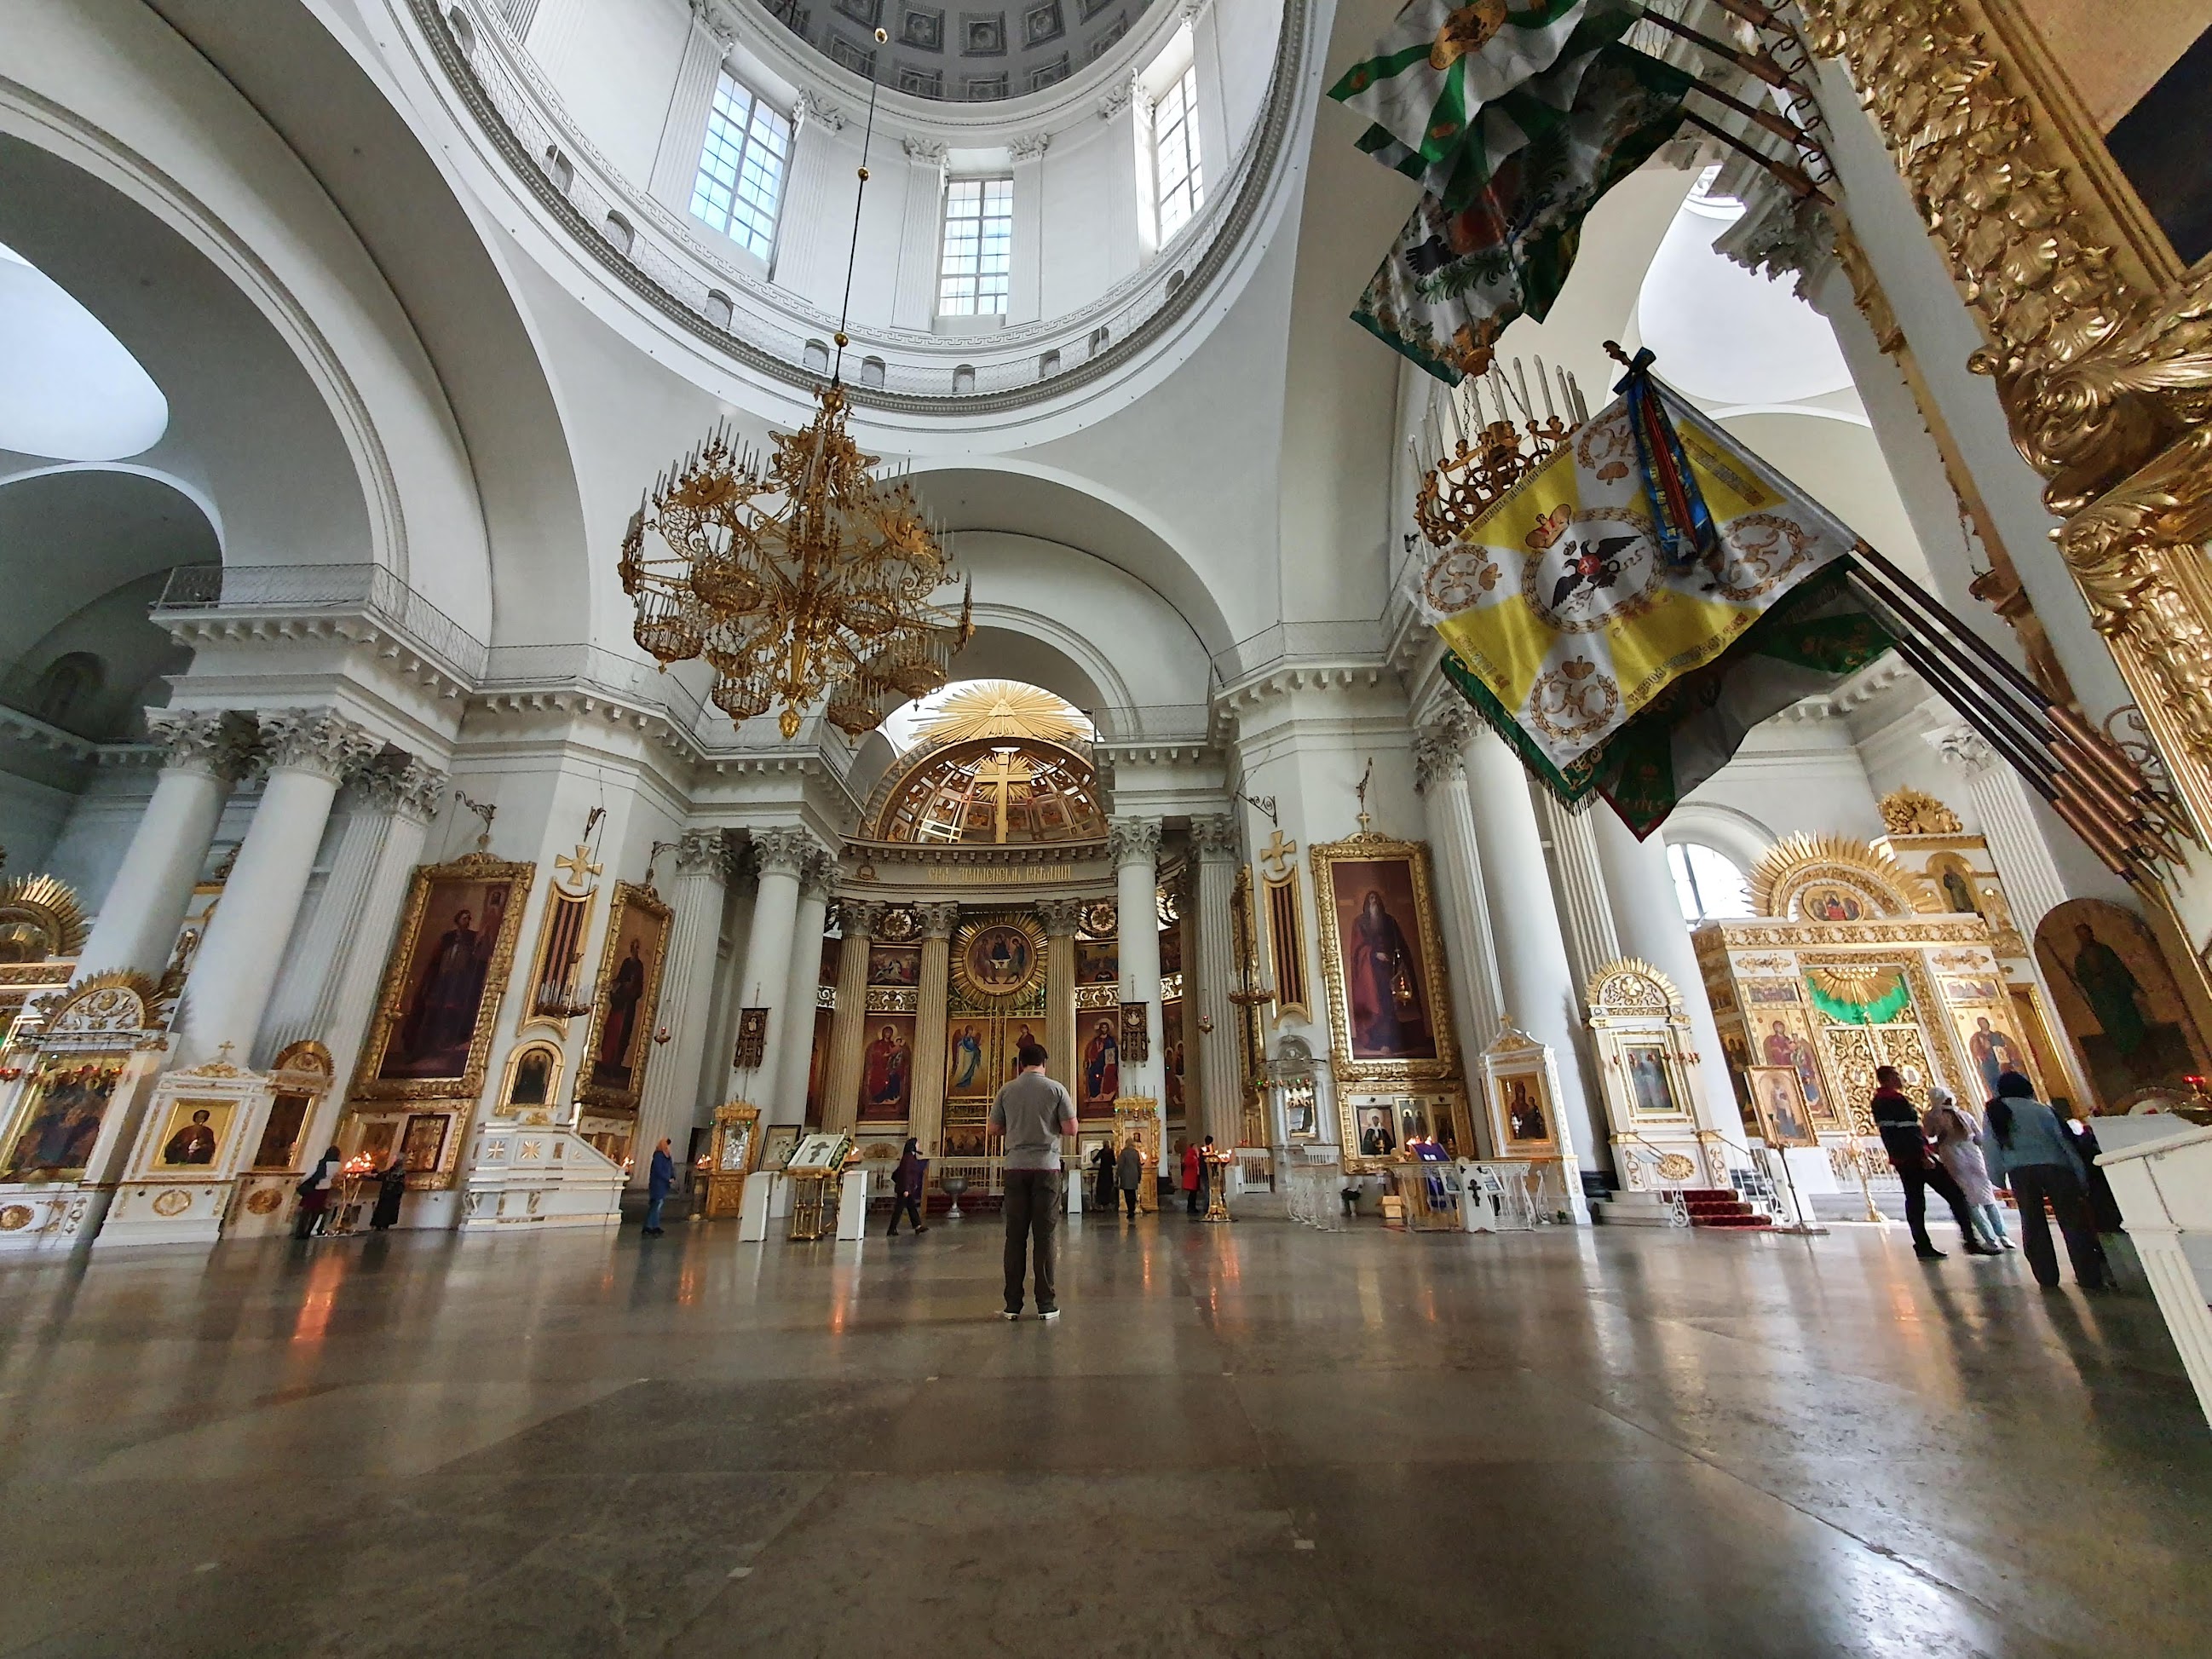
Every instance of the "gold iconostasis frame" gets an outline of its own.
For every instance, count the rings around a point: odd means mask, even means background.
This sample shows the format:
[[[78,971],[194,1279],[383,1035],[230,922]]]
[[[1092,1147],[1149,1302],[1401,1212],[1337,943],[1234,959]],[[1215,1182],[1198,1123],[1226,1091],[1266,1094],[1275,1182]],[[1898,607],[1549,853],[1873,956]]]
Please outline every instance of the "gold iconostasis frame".
[[[1971,315],[1987,342],[1969,366],[1992,379],[2016,449],[2043,477],[2060,555],[2162,756],[2175,789],[2197,824],[2212,823],[2212,573],[2202,550],[2212,526],[2212,255],[2191,263],[2179,252],[2109,144],[2028,0],[1804,0],[1813,53],[1842,59]],[[1857,301],[1884,349],[1899,359],[2005,586],[2018,588],[2017,575],[1929,394],[1869,261],[1844,226],[1837,242]],[[2050,657],[2031,611],[2007,607],[2032,662]],[[2195,134],[2176,130],[2172,144],[2194,144]]]
[[[1982,838],[1964,835],[1947,808],[1914,818],[1897,795],[1884,802],[1885,817],[1905,828],[1880,845],[1835,836],[1792,836],[1776,844],[1751,872],[1752,919],[1705,924],[1693,939],[1724,1052],[1725,1069],[1747,1133],[1761,1133],[1751,1088],[1753,1070],[1786,1066],[1796,1073],[1812,1129],[1838,1142],[1873,1133],[1867,1109],[1878,1066],[1896,1066],[1917,1102],[1938,1082],[1975,1107],[1992,1092],[1995,1069],[2022,1069],[2043,1094],[2083,1098],[2075,1058],[2065,1049]],[[1966,872],[1949,889],[1980,908],[1958,911],[1940,878],[1944,869]]]

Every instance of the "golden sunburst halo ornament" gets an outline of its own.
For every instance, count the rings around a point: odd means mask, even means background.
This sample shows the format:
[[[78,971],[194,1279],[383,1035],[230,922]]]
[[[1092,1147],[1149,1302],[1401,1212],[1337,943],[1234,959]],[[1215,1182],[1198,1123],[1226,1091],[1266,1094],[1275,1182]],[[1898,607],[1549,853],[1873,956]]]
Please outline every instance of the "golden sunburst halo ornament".
[[[1093,733],[1089,721],[1064,700],[1037,687],[1006,680],[980,680],[962,684],[945,696],[933,713],[919,723],[920,736],[934,745],[988,738],[1034,739],[1062,744],[1088,740]]]

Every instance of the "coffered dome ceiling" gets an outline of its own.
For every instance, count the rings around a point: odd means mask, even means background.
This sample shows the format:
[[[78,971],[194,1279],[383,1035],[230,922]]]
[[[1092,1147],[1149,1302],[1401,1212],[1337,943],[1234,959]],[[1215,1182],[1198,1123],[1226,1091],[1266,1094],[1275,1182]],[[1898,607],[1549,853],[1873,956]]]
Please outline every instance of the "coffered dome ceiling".
[[[1152,0],[1027,0],[1027,3],[972,9],[916,3],[912,0],[762,0],[768,12],[841,66],[915,97],[957,101],[991,101],[1042,90],[1079,71],[1109,50],[1140,17]],[[878,27],[888,31],[889,43],[879,47],[872,37]]]

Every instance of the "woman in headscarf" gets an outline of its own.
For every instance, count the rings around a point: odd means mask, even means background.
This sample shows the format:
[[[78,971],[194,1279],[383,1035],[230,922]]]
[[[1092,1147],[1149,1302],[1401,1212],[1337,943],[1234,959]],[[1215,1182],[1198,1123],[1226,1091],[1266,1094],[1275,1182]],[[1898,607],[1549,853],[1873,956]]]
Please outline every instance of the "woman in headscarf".
[[[928,1230],[921,1215],[919,1206],[922,1196],[927,1163],[919,1153],[917,1139],[908,1137],[894,1174],[894,1206],[889,1237],[896,1237],[902,1213],[910,1218],[914,1232],[918,1235]]]
[[[2023,1247],[2038,1282],[2048,1289],[2059,1285],[2058,1267],[2045,1212],[2046,1201],[2057,1217],[2078,1283],[2085,1288],[2101,1288],[2108,1283],[2105,1257],[2096,1233],[2071,1139],[2047,1105],[2034,1098],[2033,1084],[2021,1073],[2008,1071],[1999,1078],[1996,1097],[1989,1103],[1981,1148],[1989,1168],[2002,1176],[2016,1199],[2023,1231]]]
[[[1094,1202],[1097,1207],[1111,1212],[1116,1206],[1115,1190],[1115,1153],[1110,1142],[1102,1141],[1094,1150],[1091,1158],[1094,1184]]]
[[[1979,1126],[1957,1103],[1953,1092],[1941,1085],[1931,1085],[1928,1091],[1929,1104],[1922,1119],[1923,1129],[1935,1146],[1936,1157],[1956,1181],[1985,1243],[2005,1249],[2016,1249],[2003,1227],[2002,1207],[1996,1200],[1991,1180],[1975,1139]]]
[[[321,1231],[326,1220],[330,1199],[343,1159],[337,1146],[330,1146],[296,1188],[300,1201],[295,1218],[294,1237],[302,1240]]]

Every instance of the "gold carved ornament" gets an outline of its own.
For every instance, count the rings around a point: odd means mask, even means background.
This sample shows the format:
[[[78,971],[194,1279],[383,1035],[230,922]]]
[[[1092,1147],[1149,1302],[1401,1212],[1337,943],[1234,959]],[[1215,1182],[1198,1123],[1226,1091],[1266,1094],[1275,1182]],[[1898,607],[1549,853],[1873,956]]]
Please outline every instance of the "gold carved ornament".
[[[1954,836],[1964,833],[1964,824],[1956,813],[1940,799],[1918,789],[1905,787],[1893,791],[1880,801],[1880,810],[1889,834],[1899,836],[1942,835]]]
[[[1814,52],[1844,60],[1987,343],[1969,362],[1993,380],[2017,448],[2044,477],[2063,556],[2166,759],[2177,790],[2199,823],[2212,823],[2212,591],[2200,546],[2212,533],[2212,267],[2185,274],[2050,58],[2017,0],[1804,0]]]

